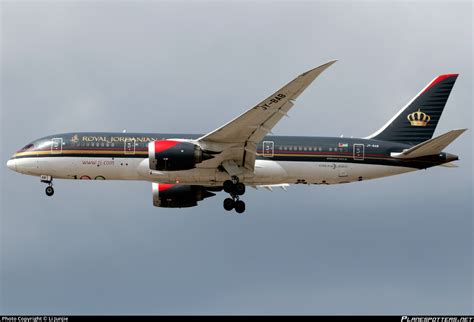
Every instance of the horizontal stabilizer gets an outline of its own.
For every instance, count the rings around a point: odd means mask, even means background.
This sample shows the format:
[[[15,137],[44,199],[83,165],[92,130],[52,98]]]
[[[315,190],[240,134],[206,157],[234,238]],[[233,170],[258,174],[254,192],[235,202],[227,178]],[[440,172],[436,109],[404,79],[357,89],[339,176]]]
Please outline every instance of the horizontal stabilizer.
[[[412,147],[400,153],[392,153],[391,156],[395,158],[407,159],[408,158],[415,158],[425,156],[433,155],[441,153],[444,149],[458,137],[468,129],[455,129],[457,130],[452,130],[435,138],[426,141]]]

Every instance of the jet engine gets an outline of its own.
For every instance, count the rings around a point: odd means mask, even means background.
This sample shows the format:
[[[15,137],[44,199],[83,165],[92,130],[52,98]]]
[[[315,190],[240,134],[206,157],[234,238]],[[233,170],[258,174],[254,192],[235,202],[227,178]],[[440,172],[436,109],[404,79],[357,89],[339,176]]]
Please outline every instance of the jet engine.
[[[194,168],[199,163],[212,158],[213,156],[207,152],[203,151],[199,146],[192,143],[172,140],[159,140],[148,143],[149,164],[150,170],[171,171],[188,170]]]
[[[209,191],[203,186],[191,185],[168,184],[154,183],[152,184],[153,190],[153,205],[157,207],[174,208],[181,208],[197,206],[197,202],[209,197],[213,196],[216,194]]]

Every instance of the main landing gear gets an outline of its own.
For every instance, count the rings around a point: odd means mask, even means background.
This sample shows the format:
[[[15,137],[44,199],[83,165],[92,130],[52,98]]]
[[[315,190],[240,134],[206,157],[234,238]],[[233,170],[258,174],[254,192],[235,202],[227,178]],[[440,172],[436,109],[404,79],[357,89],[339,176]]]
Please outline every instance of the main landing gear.
[[[231,180],[227,180],[223,183],[223,187],[224,191],[230,194],[230,198],[226,198],[223,203],[224,210],[231,211],[233,208],[239,214],[245,212],[245,203],[238,198],[245,193],[245,185],[242,183],[240,183],[238,178],[234,176]]]
[[[54,192],[53,183],[52,184],[53,178],[50,176],[42,175],[41,178],[41,182],[48,184],[48,185],[45,190],[46,195],[49,196],[53,196]]]

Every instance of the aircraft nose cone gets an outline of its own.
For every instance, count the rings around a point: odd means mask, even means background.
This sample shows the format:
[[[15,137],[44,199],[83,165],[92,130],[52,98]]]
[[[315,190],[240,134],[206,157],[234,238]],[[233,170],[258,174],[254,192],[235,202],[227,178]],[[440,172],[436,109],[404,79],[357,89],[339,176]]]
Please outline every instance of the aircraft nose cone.
[[[7,161],[7,167],[13,171],[16,171],[16,161],[15,159],[11,159]]]

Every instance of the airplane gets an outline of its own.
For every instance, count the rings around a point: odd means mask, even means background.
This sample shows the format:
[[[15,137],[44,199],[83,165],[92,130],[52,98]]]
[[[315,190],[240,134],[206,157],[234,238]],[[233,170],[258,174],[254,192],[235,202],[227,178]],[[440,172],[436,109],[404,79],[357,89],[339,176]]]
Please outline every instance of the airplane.
[[[223,201],[223,208],[228,211],[235,209],[236,213],[244,213],[246,206],[242,199],[247,187],[259,188],[286,187],[291,184],[310,184],[323,185],[347,183],[395,175],[436,166],[456,167],[452,162],[458,160],[458,156],[442,151],[467,129],[455,129],[434,138],[433,135],[458,74],[444,74],[436,77],[383,126],[371,135],[363,138],[290,136],[276,136],[270,131],[292,108],[297,97],[327,68],[337,61],[333,60],[300,75],[270,96],[231,121],[204,135],[187,134],[131,133],[113,133],[91,132],[55,134],[35,140],[16,152],[7,162],[8,168],[19,173],[40,177],[41,182],[46,183],[46,196],[54,195],[53,179],[104,180],[138,180],[151,182],[153,203],[155,207],[177,208],[197,206],[198,202],[215,195],[222,190],[230,196]]]

